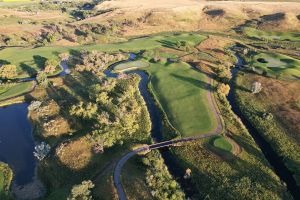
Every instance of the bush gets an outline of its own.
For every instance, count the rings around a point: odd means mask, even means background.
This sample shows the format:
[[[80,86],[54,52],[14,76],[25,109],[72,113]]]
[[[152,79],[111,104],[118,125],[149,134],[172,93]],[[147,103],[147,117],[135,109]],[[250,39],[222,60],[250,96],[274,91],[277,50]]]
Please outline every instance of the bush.
[[[71,193],[67,199],[68,200],[92,200],[91,189],[94,188],[94,183],[93,185],[92,181],[88,180],[89,181],[83,181],[81,184],[73,186]]]

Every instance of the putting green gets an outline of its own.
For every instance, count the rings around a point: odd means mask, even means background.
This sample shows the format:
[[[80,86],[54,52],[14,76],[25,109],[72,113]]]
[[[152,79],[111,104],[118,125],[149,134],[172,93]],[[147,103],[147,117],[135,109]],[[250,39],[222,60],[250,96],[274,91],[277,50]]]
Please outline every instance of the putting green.
[[[137,60],[137,61],[128,62],[124,63],[121,63],[115,66],[114,69],[116,72],[120,72],[124,71],[129,70],[140,68],[142,68],[149,67],[149,63],[141,60]]]
[[[217,136],[213,138],[212,141],[212,145],[219,150],[221,150],[227,152],[231,152],[233,147],[232,146],[226,139],[225,137],[221,136]]]
[[[176,48],[176,43],[179,41],[186,41],[190,45],[195,45],[203,41],[206,37],[202,35],[194,33],[183,33],[179,34],[169,33],[168,34],[164,34],[146,37],[142,38],[132,39],[126,42],[107,44],[88,45],[80,46],[69,47],[63,46],[51,46],[35,48],[28,48],[14,47],[6,48],[0,51],[0,63],[8,63],[15,64],[18,68],[18,72],[24,77],[37,71],[43,67],[46,59],[53,58],[58,58],[58,54],[65,52],[76,53],[77,51],[86,50],[90,51],[95,50],[107,52],[115,52],[120,50],[127,51],[138,51],[142,49],[154,49],[160,47]]]
[[[254,56],[253,56],[251,61],[250,66],[253,66],[261,70],[266,71],[269,75],[282,78],[289,78],[293,79],[298,78],[300,77],[300,60],[297,60],[291,57],[280,54],[270,53],[259,53]]]

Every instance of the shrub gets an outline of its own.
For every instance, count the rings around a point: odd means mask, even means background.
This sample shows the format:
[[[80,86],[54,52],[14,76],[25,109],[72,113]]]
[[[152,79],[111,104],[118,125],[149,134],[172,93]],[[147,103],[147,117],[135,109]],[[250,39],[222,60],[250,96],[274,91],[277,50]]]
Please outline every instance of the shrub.
[[[49,83],[46,73],[42,71],[41,71],[39,72],[38,73],[36,79],[38,83],[41,87],[47,87]]]
[[[44,142],[40,143],[39,145],[35,146],[34,156],[39,160],[43,160],[49,153],[51,149],[50,145],[49,145]]]
[[[261,83],[259,82],[254,82],[252,85],[251,90],[253,94],[259,93],[262,89]]]
[[[94,183],[93,185],[92,181],[88,180],[89,181],[83,181],[81,184],[73,186],[71,193],[67,199],[68,200],[92,200],[91,189],[94,188]]]
[[[17,69],[15,65],[9,64],[5,64],[4,66],[3,64],[1,68],[0,66],[0,77],[6,79],[12,78],[16,76],[17,74]]]

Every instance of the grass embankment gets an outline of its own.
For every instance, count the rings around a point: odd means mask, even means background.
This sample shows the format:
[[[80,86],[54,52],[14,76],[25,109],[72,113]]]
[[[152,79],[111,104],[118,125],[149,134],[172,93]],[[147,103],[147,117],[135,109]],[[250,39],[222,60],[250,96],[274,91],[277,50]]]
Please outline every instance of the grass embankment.
[[[0,101],[18,96],[28,92],[32,89],[35,83],[34,81],[30,81],[32,82],[14,83],[8,84],[4,84],[0,85]]]
[[[272,77],[280,78],[285,79],[298,79],[300,76],[300,60],[295,59],[291,57],[282,54],[268,53],[258,53],[253,56],[250,60],[249,66],[253,66],[263,71],[268,75]]]
[[[13,177],[13,173],[11,169],[10,169],[8,165],[1,162],[0,163],[0,199],[6,200],[4,199],[9,199],[9,196],[8,191],[11,184],[12,179]]]
[[[253,28],[247,27],[243,29],[244,34],[245,34],[250,37],[260,39],[274,40],[299,41],[300,41],[300,34],[295,32],[295,33],[288,32],[284,32],[266,31],[260,30]]]
[[[236,87],[235,94],[236,92],[236,101],[243,115],[253,124],[254,124],[256,129],[265,139],[269,143],[279,156],[283,158],[283,161],[289,170],[294,173],[294,176],[298,185],[300,186],[300,169],[299,165],[300,161],[300,154],[299,120],[300,113],[299,106],[297,109],[297,101],[299,98],[299,94],[295,93],[296,88],[298,88],[297,83],[285,81],[286,82],[251,74],[246,73],[244,76],[239,75],[236,82],[239,87]],[[250,88],[253,81],[258,81],[262,83],[263,89],[259,94],[252,94],[247,90],[236,89],[238,88]],[[275,117],[269,118],[265,118],[263,113],[270,113]]]
[[[160,62],[158,63],[150,63],[149,67],[145,68],[146,65],[140,67],[149,73],[151,78],[150,81],[151,87],[154,94],[171,124],[184,136],[193,136],[211,131],[217,126],[216,117],[212,111],[208,102],[208,93],[211,88],[208,83],[208,78],[200,72],[195,70],[188,64],[183,62],[177,63]],[[125,63],[115,66],[116,70],[120,69],[125,70],[126,66],[128,70],[134,68],[138,68],[137,62],[147,62],[145,61],[134,61],[132,62]]]
[[[68,52],[72,54],[76,53],[76,51],[85,50],[95,50],[109,52],[113,52],[121,50],[126,51],[138,51],[142,49],[152,49],[160,47],[164,47],[175,48],[177,41],[185,41],[191,45],[195,45],[201,42],[206,37],[199,34],[194,33],[188,34],[189,33],[177,34],[166,34],[151,36],[142,38],[134,39],[124,42],[111,44],[91,45],[79,46],[74,47],[58,46],[53,46],[34,48],[23,48],[17,47],[7,48],[0,51],[1,60],[15,65],[18,67],[18,73],[26,72],[23,77],[27,75],[37,71],[43,68],[45,63],[46,59],[57,59],[59,53]]]

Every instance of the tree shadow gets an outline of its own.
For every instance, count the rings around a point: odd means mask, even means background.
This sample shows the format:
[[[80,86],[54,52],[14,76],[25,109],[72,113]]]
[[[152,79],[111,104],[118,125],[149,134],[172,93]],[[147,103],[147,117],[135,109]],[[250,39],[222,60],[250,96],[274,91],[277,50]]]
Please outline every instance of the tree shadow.
[[[173,49],[179,51],[183,51],[180,49],[176,48],[176,44],[177,43],[166,40],[157,40],[157,42],[161,43],[162,46],[168,48]]]
[[[10,61],[0,59],[0,66],[3,65],[11,64],[11,62],[8,62]]]
[[[21,64],[20,62],[20,66],[22,70],[23,71],[24,71],[31,77],[37,74],[37,70],[26,64],[22,62]]]
[[[75,57],[80,57],[81,54],[79,50],[71,49],[69,51],[70,55],[74,56]]]
[[[43,69],[45,65],[45,63],[47,60],[47,58],[37,55],[35,55],[34,54],[33,59],[35,63],[38,67],[38,68]]]
[[[182,81],[192,84],[194,86],[201,88],[205,90],[212,91],[215,89],[212,85],[205,82],[204,81],[189,77],[187,77],[179,75],[172,73],[170,75]]]

